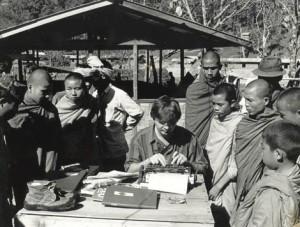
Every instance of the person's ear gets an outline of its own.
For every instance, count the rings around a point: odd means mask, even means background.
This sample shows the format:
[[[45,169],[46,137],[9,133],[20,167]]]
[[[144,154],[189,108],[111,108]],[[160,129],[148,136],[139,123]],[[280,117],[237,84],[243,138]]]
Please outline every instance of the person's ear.
[[[265,106],[268,106],[270,101],[270,98],[268,97],[264,97],[264,100]]]
[[[299,108],[296,112],[297,117],[300,119],[300,110]]]
[[[32,93],[32,89],[33,87],[30,83],[28,86],[27,84],[27,89],[29,93]]]
[[[232,108],[236,107],[236,100],[234,98],[232,101],[231,99],[230,106]]]
[[[278,162],[282,162],[285,157],[286,157],[286,153],[281,149],[280,148],[276,148],[273,153],[275,157],[275,158]]]
[[[3,107],[6,102],[7,102],[5,98],[1,97],[3,98],[0,98],[0,106]]]

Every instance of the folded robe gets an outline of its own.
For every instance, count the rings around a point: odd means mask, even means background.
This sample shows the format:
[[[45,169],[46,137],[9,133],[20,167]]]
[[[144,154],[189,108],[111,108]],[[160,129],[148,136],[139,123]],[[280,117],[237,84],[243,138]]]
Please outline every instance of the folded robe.
[[[64,154],[62,162],[64,164],[68,164],[78,162],[82,164],[94,164],[98,164],[94,158],[98,158],[98,148],[96,140],[97,114],[97,100],[93,97],[91,95],[87,94],[82,101],[78,104],[71,102],[65,95],[57,102],[56,107],[57,107],[63,130],[62,129],[63,145],[63,154]],[[94,163],[92,161],[92,160],[96,162]]]
[[[224,78],[217,82],[209,82],[205,79],[203,71],[200,71],[199,79],[196,79],[188,88],[186,94],[186,111],[185,124],[186,128],[192,132],[199,140],[201,145],[205,146],[209,132],[210,122],[214,115],[214,111],[212,101],[212,96],[214,88],[219,84],[225,81]]]

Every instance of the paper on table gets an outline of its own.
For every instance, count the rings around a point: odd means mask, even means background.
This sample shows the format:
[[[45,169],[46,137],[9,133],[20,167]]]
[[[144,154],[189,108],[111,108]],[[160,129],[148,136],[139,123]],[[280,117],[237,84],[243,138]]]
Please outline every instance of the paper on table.
[[[113,170],[114,171],[106,172],[99,172],[97,175],[93,176],[89,176],[88,179],[95,179],[112,178],[122,178],[137,177],[139,176],[139,172],[130,173],[124,172]]]
[[[168,173],[154,173],[149,175],[149,180],[148,189],[156,190],[166,192],[181,194],[185,194],[187,193],[188,179],[189,175],[184,174]]]

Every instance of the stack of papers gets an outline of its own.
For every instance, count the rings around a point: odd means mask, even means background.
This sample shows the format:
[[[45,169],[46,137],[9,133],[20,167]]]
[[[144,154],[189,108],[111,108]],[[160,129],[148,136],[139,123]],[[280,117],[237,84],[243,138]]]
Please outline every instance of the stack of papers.
[[[149,174],[149,178],[148,189],[156,190],[164,192],[174,193],[181,194],[187,194],[187,189],[188,185],[189,175],[185,174],[167,173],[152,173],[154,174]]]

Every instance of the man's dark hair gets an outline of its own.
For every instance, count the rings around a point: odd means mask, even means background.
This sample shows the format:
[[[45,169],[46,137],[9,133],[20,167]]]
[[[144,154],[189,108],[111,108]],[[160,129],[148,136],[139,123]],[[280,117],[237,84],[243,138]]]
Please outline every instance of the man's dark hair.
[[[299,126],[292,123],[284,120],[280,120],[272,123],[263,131],[262,136],[265,141],[269,146],[272,151],[278,148],[281,149],[286,152],[287,156],[288,159],[294,162],[296,162],[298,157],[300,153],[300,128]]]
[[[224,95],[226,101],[231,102],[233,100],[237,100],[237,91],[234,85],[227,83],[222,83],[215,88],[213,92],[213,95]]]
[[[166,122],[175,123],[179,120],[181,116],[181,112],[179,103],[174,99],[166,95],[164,95],[155,100],[152,106],[150,114],[150,116],[154,119],[152,120],[157,119],[162,122]]]

